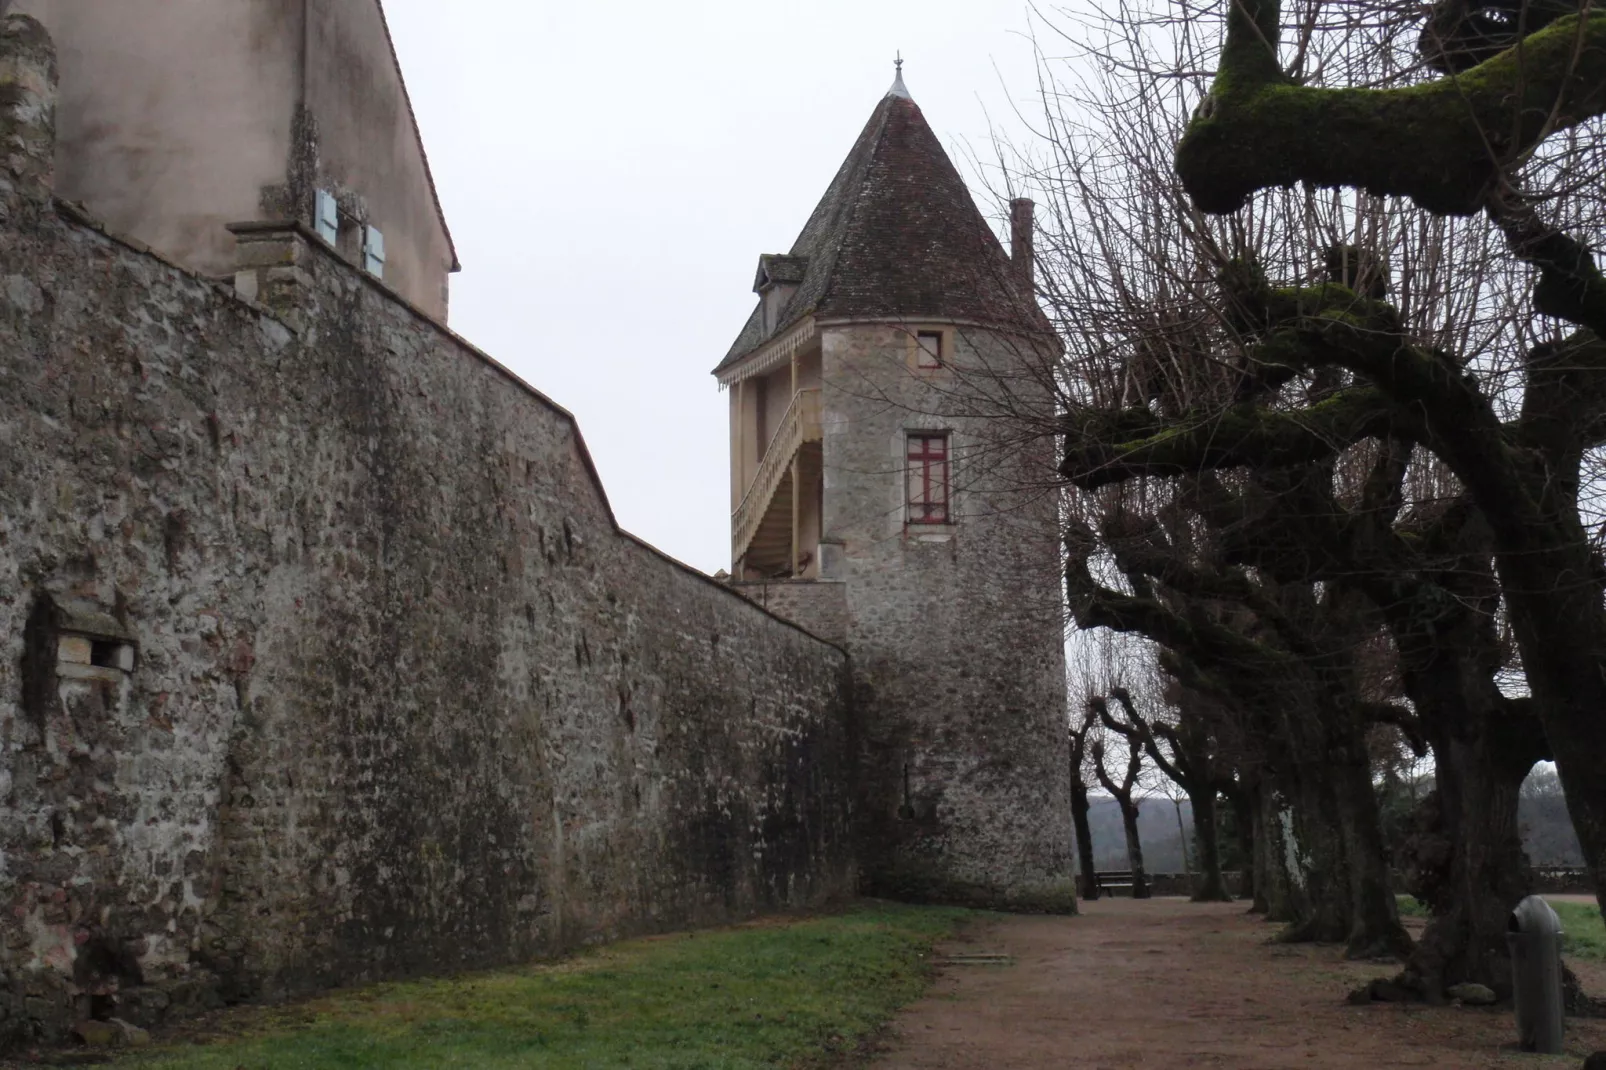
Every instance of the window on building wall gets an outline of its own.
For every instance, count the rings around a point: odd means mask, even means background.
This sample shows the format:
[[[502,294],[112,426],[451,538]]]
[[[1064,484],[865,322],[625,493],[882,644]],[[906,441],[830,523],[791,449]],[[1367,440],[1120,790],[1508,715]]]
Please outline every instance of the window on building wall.
[[[931,369],[943,367],[943,332],[935,330],[923,330],[916,333],[916,367],[922,369]]]
[[[950,440],[947,432],[910,432],[906,439],[906,487],[907,517],[910,524],[928,525],[950,523]]]

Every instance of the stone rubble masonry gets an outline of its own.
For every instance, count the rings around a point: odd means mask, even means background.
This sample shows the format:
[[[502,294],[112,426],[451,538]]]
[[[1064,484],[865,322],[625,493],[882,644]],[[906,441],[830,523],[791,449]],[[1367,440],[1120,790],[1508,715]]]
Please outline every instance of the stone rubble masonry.
[[[942,323],[953,341],[947,367],[929,374],[911,370],[909,325],[853,322],[822,327],[823,520],[822,569],[846,591],[846,648],[852,659],[860,752],[859,859],[867,889],[892,897],[1003,909],[1075,912],[1062,607],[1052,434],[1053,398],[1039,388],[1048,342]],[[933,529],[905,523],[906,435],[913,430],[950,433],[954,524]]]
[[[619,531],[571,416],[294,228],[243,235],[241,275],[229,285],[197,277],[105,232],[50,196],[37,166],[41,110],[22,101],[47,54],[30,19],[0,27],[0,733],[0,1042],[60,1039],[76,1020],[116,1018],[141,1025],[228,1001],[280,998],[332,985],[517,961],[597,940],[820,905],[852,893],[850,691],[843,653]]]
[[[13,181],[12,189],[48,198],[54,175],[56,112],[58,96],[56,56],[47,33],[35,20],[12,16],[0,24],[5,46],[0,49],[0,128],[5,132],[0,147],[6,170]]]
[[[846,642],[848,634],[847,606],[845,585],[839,581],[782,580],[728,581],[732,589],[779,616],[794,622],[816,636],[839,645]]]

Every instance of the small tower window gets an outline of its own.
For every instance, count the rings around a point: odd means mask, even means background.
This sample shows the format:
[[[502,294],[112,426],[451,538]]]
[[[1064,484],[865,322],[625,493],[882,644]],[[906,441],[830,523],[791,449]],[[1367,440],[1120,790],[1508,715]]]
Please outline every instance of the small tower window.
[[[950,524],[950,442],[948,432],[910,432],[906,440],[906,488],[907,516],[909,524],[928,525]]]
[[[943,332],[938,330],[921,330],[916,333],[916,367],[920,369],[935,369],[943,366]]]

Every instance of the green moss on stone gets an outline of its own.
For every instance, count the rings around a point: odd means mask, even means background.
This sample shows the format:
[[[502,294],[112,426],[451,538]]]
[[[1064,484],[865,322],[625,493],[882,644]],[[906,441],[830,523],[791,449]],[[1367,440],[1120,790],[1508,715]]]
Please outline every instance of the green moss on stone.
[[[1198,207],[1214,214],[1234,211],[1259,189],[1300,183],[1359,188],[1375,194],[1405,196],[1436,214],[1465,215],[1479,210],[1500,166],[1553,132],[1606,112],[1606,13],[1560,19],[1522,43],[1458,76],[1398,89],[1313,88],[1291,84],[1266,58],[1275,55],[1276,36],[1265,39],[1266,26],[1275,27],[1276,4],[1259,4],[1252,19],[1233,19],[1212,94],[1178,146],[1175,167]]]

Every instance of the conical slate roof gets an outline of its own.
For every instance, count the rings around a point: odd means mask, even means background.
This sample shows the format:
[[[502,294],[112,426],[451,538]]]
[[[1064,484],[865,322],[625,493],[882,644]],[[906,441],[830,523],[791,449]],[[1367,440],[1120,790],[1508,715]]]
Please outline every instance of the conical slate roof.
[[[722,371],[810,313],[823,317],[966,321],[1035,332],[1049,329],[1039,309],[1016,277],[1006,253],[974,203],[959,174],[899,79],[881,101],[790,251],[790,257],[807,260],[803,278],[769,337],[765,335],[757,308],[715,373]]]

